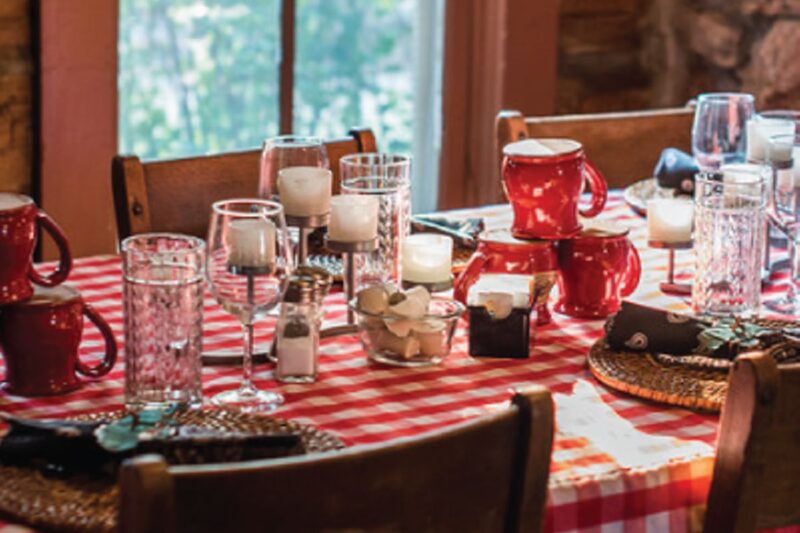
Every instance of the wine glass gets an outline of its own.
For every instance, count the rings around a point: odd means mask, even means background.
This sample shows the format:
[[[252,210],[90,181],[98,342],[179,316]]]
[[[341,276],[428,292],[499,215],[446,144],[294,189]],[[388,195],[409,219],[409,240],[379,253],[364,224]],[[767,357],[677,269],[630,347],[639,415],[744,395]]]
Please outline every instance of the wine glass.
[[[224,309],[238,318],[243,325],[243,378],[239,389],[222,392],[211,399],[214,405],[234,408],[247,412],[273,410],[283,402],[283,397],[275,392],[258,390],[252,382],[253,323],[265,315],[281,301],[293,269],[292,250],[281,204],[273,201],[257,199],[232,199],[213,203],[208,238],[207,274],[212,294]]]
[[[789,255],[789,279],[785,296],[776,300],[765,302],[766,308],[779,313],[793,315],[800,315],[800,257],[798,257],[798,241],[800,241],[800,131],[793,134],[776,135],[769,138],[767,146],[767,160],[773,170],[773,182],[769,199],[767,212],[772,225],[786,236]]]
[[[698,96],[692,130],[692,149],[694,158],[701,170],[716,170],[723,164],[744,162],[746,157],[746,123],[755,113],[755,101],[753,95],[742,93],[708,93]]]
[[[283,135],[268,139],[264,142],[261,157],[259,180],[259,196],[267,199],[278,195],[277,179],[279,171],[285,168],[294,167],[316,167],[329,168],[328,156],[324,143],[320,138],[307,136]]]

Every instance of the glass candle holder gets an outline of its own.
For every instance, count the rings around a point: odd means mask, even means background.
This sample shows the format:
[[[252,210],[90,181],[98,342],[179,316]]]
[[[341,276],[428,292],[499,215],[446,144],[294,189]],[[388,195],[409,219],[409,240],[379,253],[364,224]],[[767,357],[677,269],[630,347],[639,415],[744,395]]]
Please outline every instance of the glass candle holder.
[[[355,281],[357,289],[368,284],[388,282],[399,284],[401,280],[402,256],[401,242],[408,233],[404,211],[404,186],[401,179],[373,176],[371,177],[360,177],[344,180],[341,185],[342,195],[355,195],[374,198],[378,203],[377,224],[378,246],[375,251],[358,255],[354,267],[357,274]],[[332,223],[329,229],[329,239],[335,239],[336,226]],[[356,215],[354,211],[346,215],[351,218]]]
[[[451,237],[432,233],[421,233],[406,237],[402,243],[402,262],[403,283],[430,285],[430,286],[450,284],[451,280],[453,241]]]

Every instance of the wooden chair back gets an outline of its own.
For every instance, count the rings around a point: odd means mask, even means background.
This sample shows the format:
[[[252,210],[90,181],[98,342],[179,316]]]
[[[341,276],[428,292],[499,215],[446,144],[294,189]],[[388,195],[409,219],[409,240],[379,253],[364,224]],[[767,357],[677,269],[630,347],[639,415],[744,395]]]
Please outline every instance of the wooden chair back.
[[[779,367],[768,353],[739,356],[732,371],[721,417],[716,457],[704,528],[707,533],[740,533],[800,524],[800,364]]]
[[[582,143],[587,156],[599,169],[604,176],[610,188],[621,188],[651,176],[663,148],[674,147],[691,153],[691,132],[693,117],[693,107],[612,113],[535,117],[524,117],[519,111],[501,111],[496,118],[496,135],[499,161],[502,162],[502,148],[508,143],[527,138],[570,138]]]
[[[357,446],[343,451],[298,457],[231,464],[168,467],[159,456],[144,456],[124,462],[120,474],[121,498],[120,524],[122,533],[254,531],[482,531],[535,532],[541,529],[546,497],[553,432],[553,406],[550,393],[540,386],[515,395],[509,408],[443,430],[382,445]]]
[[[115,156],[112,163],[112,183],[119,240],[134,234],[150,232],[177,232],[205,238],[211,203],[226,198],[251,198],[257,196],[261,150],[246,151],[180,159],[143,162],[136,156]],[[361,152],[377,152],[376,140],[370,129],[357,129],[350,132],[349,137],[325,143],[332,173],[334,194],[339,192],[339,161],[344,155]]]

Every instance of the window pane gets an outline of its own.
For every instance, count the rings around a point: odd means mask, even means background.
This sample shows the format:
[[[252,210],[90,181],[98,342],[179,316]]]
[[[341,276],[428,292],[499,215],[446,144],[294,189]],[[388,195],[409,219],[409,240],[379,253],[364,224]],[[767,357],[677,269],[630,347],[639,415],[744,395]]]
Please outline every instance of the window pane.
[[[416,20],[417,0],[297,0],[294,111],[294,132],[330,137],[343,136],[351,127],[362,126],[373,128],[382,151],[411,153],[414,109],[415,51],[414,24]]]
[[[279,0],[120,0],[119,52],[119,150],[124,153],[133,153],[143,158],[165,158],[259,147],[263,140],[278,131],[278,114]]]

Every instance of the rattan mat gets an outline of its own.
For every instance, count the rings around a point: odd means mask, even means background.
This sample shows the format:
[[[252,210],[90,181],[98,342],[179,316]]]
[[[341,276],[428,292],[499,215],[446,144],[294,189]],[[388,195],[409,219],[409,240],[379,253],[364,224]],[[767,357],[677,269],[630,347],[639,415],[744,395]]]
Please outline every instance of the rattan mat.
[[[114,481],[85,476],[58,478],[48,477],[38,470],[5,466],[0,466],[0,514],[8,519],[42,529],[75,532],[110,532],[115,530],[117,522],[118,490]],[[179,416],[179,422],[207,428],[262,434],[293,432],[300,435],[308,452],[329,451],[344,448],[343,443],[333,434],[304,424],[258,415],[250,415],[226,411],[198,411],[188,411]],[[77,417],[82,420],[114,419],[124,415],[124,410]]]
[[[683,356],[612,350],[603,337],[593,345],[587,359],[589,369],[598,380],[610,388],[652,401],[704,411],[718,412],[721,408],[727,388],[727,380],[732,361],[700,355]],[[798,350],[788,350],[776,347],[770,351],[779,364],[799,362]],[[798,323],[769,320],[756,320],[761,325],[777,327],[798,327]]]

